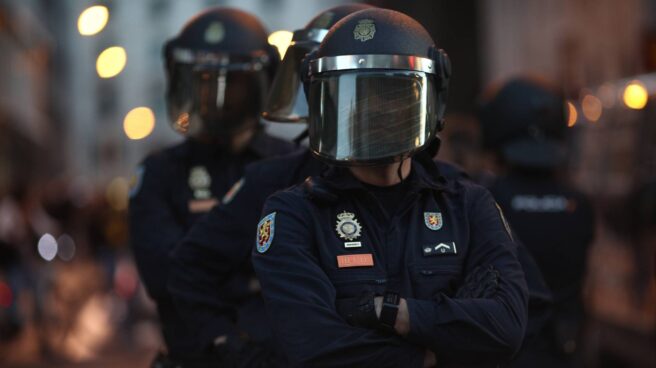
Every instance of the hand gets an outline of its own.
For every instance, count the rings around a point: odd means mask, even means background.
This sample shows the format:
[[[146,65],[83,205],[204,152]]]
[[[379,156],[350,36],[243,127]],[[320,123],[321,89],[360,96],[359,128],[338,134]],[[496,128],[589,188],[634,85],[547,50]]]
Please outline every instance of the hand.
[[[410,318],[407,303],[405,299],[401,298],[399,303],[397,315],[394,328],[398,334],[402,336],[406,336],[410,331]]]
[[[436,366],[437,362],[436,361],[436,357],[435,355],[432,351],[428,350],[427,350],[424,358],[424,362],[423,366],[424,368],[428,368]]]

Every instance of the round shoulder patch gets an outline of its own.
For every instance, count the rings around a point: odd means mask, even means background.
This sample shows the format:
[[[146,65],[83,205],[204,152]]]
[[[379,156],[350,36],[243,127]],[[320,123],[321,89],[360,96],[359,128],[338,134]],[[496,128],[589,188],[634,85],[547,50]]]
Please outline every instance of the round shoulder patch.
[[[261,219],[257,226],[256,248],[259,253],[265,253],[270,247],[274,237],[275,231],[275,218],[276,212],[272,212]]]

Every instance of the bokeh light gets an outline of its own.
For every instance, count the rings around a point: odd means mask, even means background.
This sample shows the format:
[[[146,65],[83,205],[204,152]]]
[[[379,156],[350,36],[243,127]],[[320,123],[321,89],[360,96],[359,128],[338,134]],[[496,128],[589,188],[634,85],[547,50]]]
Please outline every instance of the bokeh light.
[[[128,200],[129,186],[128,182],[125,178],[121,177],[117,177],[112,180],[109,184],[106,189],[106,199],[109,204],[114,210],[118,211],[122,211],[127,209],[128,204]]]
[[[110,78],[119,74],[125,67],[127,60],[127,55],[125,49],[119,46],[112,46],[101,52],[97,59],[96,64],[97,73],[102,78]]]
[[[281,60],[285,54],[287,49],[290,45],[293,37],[293,33],[289,31],[285,30],[281,30],[271,33],[268,37],[268,44],[275,46],[278,50]]]
[[[624,91],[623,96],[623,100],[626,106],[632,109],[642,109],[646,106],[649,96],[647,90],[642,82],[635,80],[627,85]]]
[[[612,84],[608,83],[603,83],[597,90],[597,95],[601,101],[604,108],[608,109],[614,107],[616,102],[617,96],[617,92],[615,88]]]
[[[84,10],[79,16],[77,24],[79,33],[84,36],[89,36],[97,34],[105,28],[109,18],[109,12],[106,6],[99,5],[95,5]]]
[[[58,249],[57,254],[60,259],[64,261],[69,261],[73,259],[76,251],[76,246],[74,241],[72,237],[67,234],[63,234],[57,239]]]
[[[8,284],[0,280],[0,307],[7,308],[9,308],[13,303],[13,293],[11,289]]]
[[[49,261],[53,260],[57,254],[58,248],[57,242],[51,234],[47,233],[42,235],[38,242],[37,249],[39,254],[44,260]]]
[[[593,122],[597,122],[600,118],[602,114],[603,108],[601,100],[593,95],[589,94],[584,96],[582,100],[581,107],[583,114],[588,121]]]
[[[571,101],[567,101],[568,111],[568,120],[567,125],[568,127],[572,127],[577,123],[578,115],[577,110],[575,106]]]
[[[123,124],[124,132],[129,139],[136,140],[143,139],[151,134],[155,125],[155,116],[152,110],[147,107],[137,107],[128,112],[125,117]]]

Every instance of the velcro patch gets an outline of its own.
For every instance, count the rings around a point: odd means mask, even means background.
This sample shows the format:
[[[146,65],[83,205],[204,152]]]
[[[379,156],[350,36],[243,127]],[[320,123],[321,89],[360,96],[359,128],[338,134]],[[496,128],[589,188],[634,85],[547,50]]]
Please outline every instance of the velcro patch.
[[[218,203],[217,199],[213,198],[208,199],[189,200],[188,207],[190,213],[201,213],[208,212],[212,208]]]
[[[455,242],[443,242],[433,245],[427,245],[423,247],[423,255],[426,256],[452,255],[457,254],[457,248]]]
[[[341,255],[337,256],[337,260],[338,268],[364,267],[373,267],[374,263],[373,261],[373,257],[371,253],[364,254],[357,254]]]

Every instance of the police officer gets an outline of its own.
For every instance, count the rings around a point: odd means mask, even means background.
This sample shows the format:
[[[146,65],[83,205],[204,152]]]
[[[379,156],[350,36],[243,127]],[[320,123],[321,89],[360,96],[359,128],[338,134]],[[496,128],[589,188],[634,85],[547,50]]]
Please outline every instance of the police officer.
[[[174,129],[186,137],[185,142],[148,156],[137,170],[131,194],[129,213],[130,240],[140,274],[147,291],[156,302],[169,357],[160,359],[160,364],[190,365],[195,355],[196,335],[180,318],[166,288],[169,267],[168,254],[175,244],[180,241],[198,218],[210,209],[243,174],[243,168],[247,163],[293,150],[293,145],[265,135],[258,121],[262,104],[277,61],[277,51],[267,44],[267,32],[256,17],[240,10],[216,7],[199,14],[185,25],[179,35],[165,44],[164,53],[168,85],[166,95],[169,115]]]
[[[256,345],[262,353],[266,346],[273,347],[260,293],[250,261],[253,235],[265,200],[271,194],[302,182],[306,177],[322,173],[327,167],[323,162],[314,158],[308,149],[303,148],[291,154],[257,162],[247,166],[244,175],[224,197],[221,205],[215,206],[209,213],[198,220],[171,254],[172,265],[168,284],[176,305],[187,323],[197,332],[199,349],[206,350],[220,349],[224,354],[239,355],[239,350],[247,350]],[[303,122],[307,117],[306,100],[299,76],[300,64],[305,54],[317,47],[331,25],[350,13],[372,7],[364,4],[349,4],[328,9],[319,14],[302,29],[295,32],[293,41],[277,73],[263,114],[270,120]],[[438,166],[442,175],[460,178],[465,176],[461,170],[439,161]]]
[[[447,55],[436,48],[430,36],[415,20],[395,11],[369,8],[350,15],[333,26],[315,53],[310,55],[309,103],[310,147],[314,155],[336,166],[321,175],[310,178],[305,183],[268,197],[258,226],[253,261],[276,334],[293,363],[304,366],[431,366],[438,362],[442,366],[476,363],[486,364],[507,359],[521,346],[527,315],[527,292],[524,278],[507,225],[487,190],[468,182],[440,179],[430,158],[421,151],[431,143],[442,124],[449,72]]]
[[[484,101],[480,114],[484,147],[492,153],[499,175],[494,179],[489,188],[518,235],[535,259],[553,295],[553,315],[543,331],[518,359],[516,366],[534,366],[563,367],[573,364],[572,357],[577,348],[579,328],[583,320],[581,290],[586,268],[586,254],[593,239],[594,227],[593,211],[587,197],[565,183],[560,172],[565,157],[563,149],[567,128],[566,104],[564,98],[552,88],[538,79],[516,78],[507,82]]]

